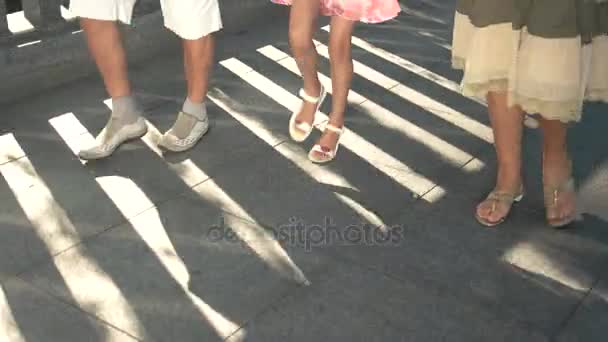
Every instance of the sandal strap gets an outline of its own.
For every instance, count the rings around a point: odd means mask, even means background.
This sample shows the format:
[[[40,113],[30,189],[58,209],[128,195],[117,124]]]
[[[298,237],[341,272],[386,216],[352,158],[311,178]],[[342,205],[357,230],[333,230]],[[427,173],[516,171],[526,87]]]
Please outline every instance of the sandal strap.
[[[335,149],[328,151],[323,148],[320,144],[315,144],[312,149],[312,151],[314,151],[328,156],[331,158],[333,158],[335,153]]]
[[[320,97],[316,97],[308,95],[303,88],[301,90],[300,88],[299,95],[300,97],[307,102],[311,103],[316,104],[320,101]],[[321,94],[323,93],[323,89],[321,89]]]
[[[491,200],[499,202],[502,202],[508,205],[510,205],[514,203],[517,198],[521,196],[521,194],[515,194],[506,192],[498,191],[493,191],[487,196],[486,200]]]
[[[502,191],[497,191],[495,190],[489,193],[487,197],[483,202],[490,202],[491,200],[492,207],[491,211],[493,212],[497,210],[498,203],[501,203],[509,207],[509,210],[507,211],[507,215],[514,203],[515,202],[521,200],[523,193],[523,188],[520,193],[516,194]]]
[[[325,129],[326,129],[339,135],[341,135],[344,133],[345,127],[338,127],[329,123],[325,125]]]
[[[560,194],[564,192],[575,192],[575,180],[571,177],[562,183],[556,186],[546,185],[544,187],[544,197],[545,203],[547,207],[551,206],[555,206],[559,200]]]

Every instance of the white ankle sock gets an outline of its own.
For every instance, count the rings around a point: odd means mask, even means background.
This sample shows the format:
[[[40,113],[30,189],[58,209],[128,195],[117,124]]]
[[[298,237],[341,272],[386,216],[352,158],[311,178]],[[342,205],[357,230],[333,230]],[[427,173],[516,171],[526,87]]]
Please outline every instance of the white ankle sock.
[[[142,111],[139,107],[136,100],[131,96],[122,96],[124,97],[112,98],[112,116],[120,119],[128,123],[136,122],[142,115]]]
[[[200,120],[205,120],[206,116],[205,105],[204,107],[204,102],[194,102],[192,101],[188,98],[187,97],[183,105],[182,110],[183,112],[191,115]]]
[[[180,114],[177,119],[172,129],[173,134],[180,139],[184,139],[188,137],[197,122],[206,120],[207,116],[206,110],[204,102],[198,103],[192,102],[188,97],[184,103],[182,110],[183,113],[188,114],[186,115]]]

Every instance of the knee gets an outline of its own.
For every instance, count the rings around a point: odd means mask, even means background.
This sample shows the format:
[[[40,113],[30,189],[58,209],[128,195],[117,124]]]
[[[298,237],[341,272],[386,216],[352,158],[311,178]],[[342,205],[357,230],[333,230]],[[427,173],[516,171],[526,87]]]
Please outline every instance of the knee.
[[[289,36],[290,46],[294,55],[297,56],[302,56],[307,54],[313,47],[312,39],[308,38],[311,36],[300,30],[290,30]]]

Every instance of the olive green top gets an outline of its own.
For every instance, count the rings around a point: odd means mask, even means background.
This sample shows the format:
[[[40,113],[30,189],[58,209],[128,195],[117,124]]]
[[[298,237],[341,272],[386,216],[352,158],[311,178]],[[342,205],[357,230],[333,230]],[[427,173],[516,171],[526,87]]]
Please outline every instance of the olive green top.
[[[473,24],[478,27],[484,27],[495,24],[512,23],[515,30],[525,26],[530,33],[537,36],[548,38],[567,38],[576,37],[580,35],[585,43],[589,43],[594,36],[608,34],[608,0],[458,0],[457,12],[468,16]]]

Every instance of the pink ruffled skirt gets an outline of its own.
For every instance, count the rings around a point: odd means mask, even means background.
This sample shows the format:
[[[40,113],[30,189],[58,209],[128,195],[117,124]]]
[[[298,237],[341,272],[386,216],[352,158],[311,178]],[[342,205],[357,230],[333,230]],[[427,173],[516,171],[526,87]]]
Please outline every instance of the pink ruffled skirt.
[[[321,2],[321,14],[327,16],[339,16],[349,20],[367,23],[378,23],[387,21],[393,19],[400,13],[401,9],[398,0],[317,0]],[[274,3],[285,5],[291,5],[293,0],[270,0]]]

